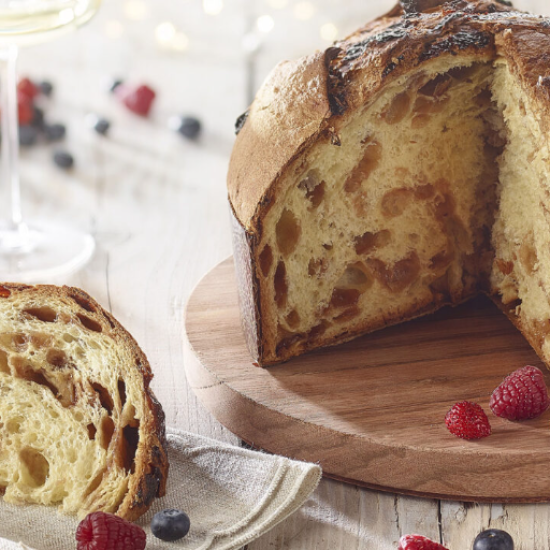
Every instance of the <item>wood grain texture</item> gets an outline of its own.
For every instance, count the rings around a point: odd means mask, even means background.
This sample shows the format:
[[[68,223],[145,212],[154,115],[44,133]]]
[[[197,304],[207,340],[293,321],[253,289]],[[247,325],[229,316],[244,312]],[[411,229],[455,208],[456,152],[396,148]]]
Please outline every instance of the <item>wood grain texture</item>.
[[[344,345],[329,348],[294,359],[285,364],[262,369],[253,366],[241,328],[233,263],[230,258],[216,267],[198,285],[188,303],[186,325],[188,340],[197,360],[189,356],[186,363],[188,381],[199,398],[221,423],[253,446],[290,457],[320,463],[326,476],[380,490],[391,490],[415,495],[467,501],[532,502],[550,500],[550,433],[546,427],[550,413],[530,422],[514,423],[491,416],[493,436],[469,443],[449,434],[443,420],[452,403],[467,400],[480,403],[487,411],[491,392],[508,373],[525,364],[543,365],[521,335],[486,298],[480,298],[454,309],[445,308],[437,314],[371,334]]]

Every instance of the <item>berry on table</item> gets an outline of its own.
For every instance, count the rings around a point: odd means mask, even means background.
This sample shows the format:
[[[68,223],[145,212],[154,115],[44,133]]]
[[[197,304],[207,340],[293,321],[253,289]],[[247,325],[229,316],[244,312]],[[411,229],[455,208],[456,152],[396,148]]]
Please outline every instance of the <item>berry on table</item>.
[[[181,511],[176,509],[167,509],[155,514],[151,523],[151,530],[154,536],[165,541],[173,541],[178,540],[185,536],[189,532],[190,526],[190,521],[188,515]]]
[[[479,534],[474,541],[473,550],[514,550],[514,543],[512,537],[507,532],[496,529],[489,529]]]
[[[28,78],[22,78],[17,85],[17,89],[18,95],[25,95],[32,103],[32,101],[40,91],[38,87]]]
[[[140,527],[114,515],[101,512],[93,512],[87,516],[79,524],[76,532],[77,550],[144,550],[146,545],[146,534]]]
[[[201,122],[197,118],[189,116],[177,116],[169,119],[169,124],[170,128],[179,133],[183,136],[189,139],[196,139],[199,135],[202,129]]]
[[[73,167],[74,163],[74,157],[69,153],[65,151],[56,151],[53,157],[54,163],[59,167],[65,169],[69,169]]]
[[[49,124],[45,125],[44,130],[45,135],[47,140],[51,142],[52,141],[58,141],[64,138],[66,133],[66,127],[62,124],[57,123],[55,124]]]
[[[98,118],[93,126],[93,128],[97,133],[101,135],[105,135],[107,134],[109,130],[111,125],[109,121],[107,119],[103,118]]]
[[[44,112],[41,108],[34,106],[33,107],[33,115],[31,123],[34,127],[41,128],[43,128],[44,124]]]
[[[129,110],[139,115],[144,116],[148,115],[156,95],[155,91],[146,85],[142,85],[132,90],[124,90],[124,93],[121,92],[122,101]]]
[[[550,402],[544,376],[538,367],[526,366],[515,371],[508,376],[504,380],[494,391],[490,400],[490,408],[496,416],[510,420],[524,420],[539,417],[548,407]]]
[[[114,93],[117,88],[124,83],[122,79],[114,79],[110,82],[109,87],[109,91],[112,93]]]
[[[412,534],[402,536],[400,540],[400,544],[397,550],[448,550],[440,544],[420,535]]]
[[[27,125],[23,125],[19,127],[19,144],[26,147],[34,145],[36,143],[38,136],[38,130],[33,126]]]
[[[18,123],[22,125],[31,124],[34,114],[32,101],[26,96],[22,95],[18,95],[17,101],[18,115]]]
[[[50,97],[53,91],[53,85],[51,82],[47,81],[43,81],[39,83],[39,89],[42,94],[47,97]]]
[[[448,412],[445,419],[446,424],[449,431],[458,437],[469,440],[478,439],[491,435],[491,427],[488,418],[480,405],[466,401],[454,404]]]

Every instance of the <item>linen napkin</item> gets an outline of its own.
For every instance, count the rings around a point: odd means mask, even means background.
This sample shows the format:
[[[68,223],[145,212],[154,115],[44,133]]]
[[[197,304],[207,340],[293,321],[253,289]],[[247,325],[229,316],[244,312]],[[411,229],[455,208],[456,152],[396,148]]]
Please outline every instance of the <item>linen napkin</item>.
[[[238,549],[257,538],[296,511],[316,488],[322,472],[317,465],[295,461],[280,457],[232,446],[200,436],[176,430],[168,430],[167,438],[170,467],[166,496],[155,501],[149,512],[137,522],[147,532],[147,550],[227,550]],[[60,515],[53,508],[37,506],[19,507],[0,502],[0,550],[11,550],[31,548],[38,550],[72,550],[76,549],[75,536],[78,519]],[[167,543],[155,538],[148,527],[154,513],[167,508],[177,508],[187,512],[191,521],[190,533],[179,541]]]

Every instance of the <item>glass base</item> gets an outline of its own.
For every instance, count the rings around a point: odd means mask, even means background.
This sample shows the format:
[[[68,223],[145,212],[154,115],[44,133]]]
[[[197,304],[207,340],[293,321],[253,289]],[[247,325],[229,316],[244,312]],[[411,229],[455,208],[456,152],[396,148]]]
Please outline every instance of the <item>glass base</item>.
[[[68,275],[75,272],[89,261],[95,249],[95,242],[92,236],[61,225],[44,222],[38,222],[29,227],[24,224],[11,228],[0,224],[0,281],[9,282],[48,282],[53,278]]]

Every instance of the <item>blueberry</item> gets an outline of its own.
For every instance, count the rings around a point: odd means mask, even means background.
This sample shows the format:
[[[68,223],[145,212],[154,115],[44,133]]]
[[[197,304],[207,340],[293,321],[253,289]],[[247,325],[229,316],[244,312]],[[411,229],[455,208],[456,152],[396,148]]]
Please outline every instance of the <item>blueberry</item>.
[[[55,151],[53,158],[54,162],[57,166],[61,168],[66,169],[72,168],[74,164],[74,157],[69,153],[65,151]]]
[[[201,122],[197,118],[188,116],[183,116],[179,117],[175,117],[168,122],[171,128],[178,132],[183,136],[189,139],[196,139],[201,131]]]
[[[98,118],[93,127],[96,132],[101,135],[106,135],[108,132],[110,128],[110,123],[107,119],[103,118]]]
[[[23,125],[19,127],[19,145],[26,147],[34,145],[36,143],[38,135],[38,131],[35,127],[28,125]]]
[[[117,87],[124,83],[123,80],[119,79],[113,79],[109,87],[109,91],[112,93],[114,93]]]
[[[44,132],[45,130],[46,139],[49,141],[56,141],[60,140],[64,138],[66,133],[66,127],[62,124],[53,124],[49,125],[45,125]]]
[[[507,532],[496,529],[490,529],[480,533],[476,538],[474,542],[473,550],[514,550],[514,543],[512,537]]]
[[[190,521],[188,515],[181,511],[176,509],[167,509],[155,514],[151,523],[151,529],[154,536],[165,541],[175,541],[185,536],[189,532],[190,526]]]
[[[48,97],[52,94],[53,90],[53,86],[51,82],[47,81],[43,81],[39,83],[39,88],[42,94]]]
[[[31,125],[37,128],[43,128],[44,124],[44,112],[41,108],[34,106],[33,107],[33,117],[31,121]]]

